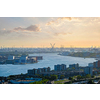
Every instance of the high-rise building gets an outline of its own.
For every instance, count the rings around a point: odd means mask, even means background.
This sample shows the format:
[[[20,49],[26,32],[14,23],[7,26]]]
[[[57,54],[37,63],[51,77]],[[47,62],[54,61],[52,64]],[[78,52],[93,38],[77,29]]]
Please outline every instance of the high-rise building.
[[[79,68],[79,64],[78,63],[76,64],[70,64],[69,67],[71,70],[73,68],[78,69]]]
[[[36,69],[28,70],[28,75],[34,75],[39,74],[43,72],[50,72],[50,67],[45,68],[44,66],[44,68],[40,68]]]
[[[57,71],[61,71],[66,70],[66,65],[64,64],[59,65],[58,63],[58,65],[54,65],[54,70]]]
[[[100,67],[100,60],[97,61],[93,63],[93,67]]]
[[[84,73],[87,74],[93,75],[92,70],[93,72],[93,67],[85,67],[84,69]]]

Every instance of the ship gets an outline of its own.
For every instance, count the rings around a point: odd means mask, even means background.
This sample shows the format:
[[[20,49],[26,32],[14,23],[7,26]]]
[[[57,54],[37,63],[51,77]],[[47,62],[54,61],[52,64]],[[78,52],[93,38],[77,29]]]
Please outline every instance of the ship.
[[[67,56],[71,53],[67,51],[57,54],[63,56]]]

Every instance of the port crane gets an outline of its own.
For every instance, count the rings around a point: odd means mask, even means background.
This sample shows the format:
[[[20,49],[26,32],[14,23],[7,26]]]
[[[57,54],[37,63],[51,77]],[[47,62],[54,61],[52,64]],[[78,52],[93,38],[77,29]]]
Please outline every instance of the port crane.
[[[55,50],[54,49],[55,43],[53,44],[50,43],[51,47],[51,51]]]

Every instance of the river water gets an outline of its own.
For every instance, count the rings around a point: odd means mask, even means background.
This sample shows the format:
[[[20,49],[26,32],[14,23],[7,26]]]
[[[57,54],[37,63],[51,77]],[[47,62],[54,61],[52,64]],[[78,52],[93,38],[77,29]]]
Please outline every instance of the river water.
[[[34,53],[36,54],[30,54],[30,56],[43,56],[43,60],[41,60],[37,63],[33,64],[19,65],[13,65],[9,64],[5,65],[0,65],[0,76],[6,76],[19,74],[23,73],[23,74],[27,73],[27,70],[30,69],[37,68],[50,67],[52,71],[54,69],[54,65],[59,64],[66,64],[68,68],[69,66],[69,64],[79,63],[80,66],[87,66],[89,62],[90,63],[91,63],[95,61],[97,61],[93,58],[84,58],[86,59],[78,57],[63,56],[57,55],[57,53],[42,53],[38,54]]]

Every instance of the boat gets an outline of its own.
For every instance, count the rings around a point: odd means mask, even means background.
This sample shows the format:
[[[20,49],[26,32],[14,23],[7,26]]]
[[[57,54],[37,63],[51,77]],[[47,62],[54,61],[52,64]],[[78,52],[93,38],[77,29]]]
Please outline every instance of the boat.
[[[100,60],[100,58],[95,58],[95,60]]]
[[[71,53],[67,51],[57,54],[63,56],[67,56]]]

